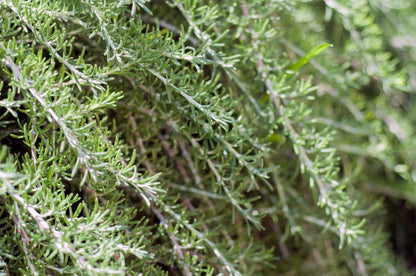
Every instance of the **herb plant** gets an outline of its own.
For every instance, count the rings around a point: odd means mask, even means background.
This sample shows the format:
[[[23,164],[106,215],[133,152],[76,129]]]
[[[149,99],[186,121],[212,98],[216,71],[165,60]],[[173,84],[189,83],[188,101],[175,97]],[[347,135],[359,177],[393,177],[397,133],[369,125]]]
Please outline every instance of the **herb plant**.
[[[413,61],[416,45],[411,35],[412,13],[416,6],[405,1],[330,0],[262,1],[258,0],[220,1],[173,0],[44,1],[0,0],[0,265],[3,275],[322,275],[399,275],[410,274],[394,253],[384,224],[388,224],[394,210],[386,208],[382,201],[401,200],[414,207],[416,200],[414,127],[414,84],[408,81],[416,73]]]

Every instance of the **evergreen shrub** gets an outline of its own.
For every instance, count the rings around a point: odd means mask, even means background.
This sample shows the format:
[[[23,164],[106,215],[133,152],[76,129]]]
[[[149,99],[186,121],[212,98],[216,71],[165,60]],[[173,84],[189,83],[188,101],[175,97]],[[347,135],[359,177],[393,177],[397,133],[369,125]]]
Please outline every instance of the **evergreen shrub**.
[[[389,275],[412,274],[404,264],[408,245],[390,229],[403,230],[408,224],[392,220],[401,212],[393,207],[402,204],[411,209],[416,204],[415,121],[414,109],[416,37],[413,28],[416,5],[410,1],[352,0],[258,0],[218,1],[172,0],[168,1],[128,0],[88,1],[0,0],[0,261],[2,275]]]

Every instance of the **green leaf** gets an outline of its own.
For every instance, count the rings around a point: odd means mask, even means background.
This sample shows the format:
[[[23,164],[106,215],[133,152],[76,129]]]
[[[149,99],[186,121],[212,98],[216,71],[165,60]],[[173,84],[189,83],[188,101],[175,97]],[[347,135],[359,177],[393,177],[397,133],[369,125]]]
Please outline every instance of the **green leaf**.
[[[274,133],[270,134],[267,138],[267,141],[270,142],[279,142],[281,140],[281,136],[280,135],[276,133]]]
[[[314,57],[324,50],[325,48],[334,46],[332,44],[324,43],[314,48],[307,53],[296,62],[287,69],[287,75],[292,75],[299,69],[304,65],[306,64]]]

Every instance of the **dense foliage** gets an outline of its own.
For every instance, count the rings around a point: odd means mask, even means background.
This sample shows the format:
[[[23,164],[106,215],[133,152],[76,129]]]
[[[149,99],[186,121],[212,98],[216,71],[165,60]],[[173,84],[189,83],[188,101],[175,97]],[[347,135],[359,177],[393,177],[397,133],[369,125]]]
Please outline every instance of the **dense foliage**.
[[[89,1],[0,0],[0,266],[4,275],[213,275],[408,275],[415,243],[412,237],[410,220],[416,203],[415,74],[416,35],[413,27],[416,4],[406,0],[293,0],[289,1],[257,0],[222,1],[174,0],[168,1],[128,0]]]

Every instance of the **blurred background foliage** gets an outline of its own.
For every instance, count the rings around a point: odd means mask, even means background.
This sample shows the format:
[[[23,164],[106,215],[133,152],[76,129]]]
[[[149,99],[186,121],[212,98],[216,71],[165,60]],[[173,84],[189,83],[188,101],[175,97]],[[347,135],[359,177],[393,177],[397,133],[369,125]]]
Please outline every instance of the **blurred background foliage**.
[[[383,224],[390,245],[401,261],[411,268],[415,267],[416,246],[413,233],[416,229],[415,218],[415,121],[414,110],[415,88],[414,77],[416,34],[413,25],[416,2],[412,1],[330,1],[305,1],[297,5],[292,14],[288,15],[284,30],[288,38],[287,49],[298,54],[313,40],[315,44],[323,41],[332,43],[334,47],[325,51],[324,55],[318,56],[303,72],[313,73],[318,86],[317,99],[314,103],[314,113],[317,121],[337,129],[333,145],[339,150],[341,161],[340,177],[351,192],[361,191],[360,200],[370,205],[376,202],[382,206],[381,210],[373,212],[369,209],[368,225],[374,229]],[[296,20],[302,24],[292,24]]]

